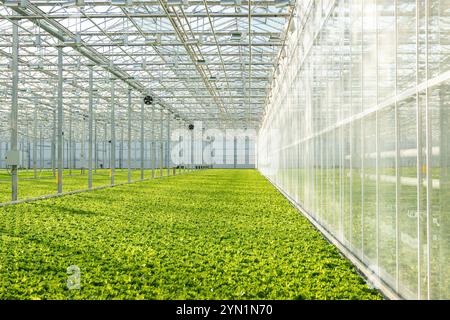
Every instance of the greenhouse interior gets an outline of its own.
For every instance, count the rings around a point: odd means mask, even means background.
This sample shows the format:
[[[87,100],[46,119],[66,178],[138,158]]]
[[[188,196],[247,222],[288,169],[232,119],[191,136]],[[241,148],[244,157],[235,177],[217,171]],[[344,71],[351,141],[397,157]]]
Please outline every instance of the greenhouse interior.
[[[0,299],[11,300],[190,300],[450,300],[450,0],[0,0]]]

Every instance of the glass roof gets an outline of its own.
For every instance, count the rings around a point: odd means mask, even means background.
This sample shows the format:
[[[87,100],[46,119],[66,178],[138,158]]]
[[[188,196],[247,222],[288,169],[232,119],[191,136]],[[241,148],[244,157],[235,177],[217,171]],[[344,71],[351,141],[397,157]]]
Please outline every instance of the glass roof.
[[[89,93],[88,86],[89,68],[93,70],[96,119],[109,119],[112,78],[116,79],[114,91],[118,120],[126,117],[127,91],[131,87],[133,103],[139,106],[143,95],[151,94],[164,109],[171,111],[182,122],[201,120],[209,126],[238,127],[256,127],[260,123],[281,50],[285,43],[286,29],[293,12],[294,2],[285,0],[256,0],[252,1],[234,0],[160,0],[156,1],[120,0],[102,1],[90,0],[54,1],[0,0],[0,99],[1,123],[7,123],[11,96],[11,82],[12,24],[17,23],[19,27],[19,119],[30,117],[29,107],[38,104],[41,109],[55,110],[56,102],[58,47],[63,47],[64,106],[66,112],[83,114],[87,111]]]

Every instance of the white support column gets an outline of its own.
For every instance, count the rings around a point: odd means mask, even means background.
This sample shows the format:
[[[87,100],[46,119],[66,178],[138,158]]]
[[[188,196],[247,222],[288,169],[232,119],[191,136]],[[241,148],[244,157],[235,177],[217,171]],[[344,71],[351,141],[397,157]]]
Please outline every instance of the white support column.
[[[30,154],[29,150],[30,146],[29,141],[29,121],[27,117],[26,124],[26,141],[23,141],[23,146],[22,150],[23,154],[23,159],[22,161],[23,165],[21,166],[26,167],[27,170],[27,172],[30,167]],[[26,165],[24,165],[25,155],[26,154],[27,154],[27,158]],[[25,145],[26,147],[27,153],[25,150]]]
[[[187,161],[184,161],[185,172],[190,172],[190,152],[191,152],[190,147],[188,151],[188,147],[190,146],[190,139],[187,134],[183,137],[184,145],[184,152],[186,152],[186,154],[184,158]],[[188,123],[183,123],[184,128],[186,128],[188,127]]]
[[[417,154],[416,159],[417,163],[416,167],[417,177],[417,200],[416,204],[417,210],[416,224],[417,240],[417,282],[417,299],[421,299],[422,276],[422,265],[421,248],[422,244],[421,227],[421,218],[423,214],[423,174],[422,172],[424,163],[423,162],[423,153],[424,147],[423,138],[423,121],[422,117],[423,111],[423,107],[420,100],[420,94],[418,90],[415,95],[416,103],[416,132]],[[420,40],[419,19],[420,9],[419,0],[416,0],[416,63],[415,67],[416,73],[416,86],[419,85],[419,69],[420,71],[419,52],[418,54]]]
[[[67,155],[68,159],[68,163],[69,175],[72,175],[72,164],[73,159],[72,158],[73,154],[72,149],[73,148],[72,143],[72,112],[70,112],[69,115],[69,128],[68,147],[68,153]]]
[[[431,118],[432,114],[429,102],[430,100],[430,90],[428,87],[425,91],[425,135],[426,135],[425,142],[426,174],[425,178],[426,184],[426,247],[426,287],[421,286],[421,296],[420,298],[425,296],[429,301],[431,297],[431,285],[430,281],[431,277],[431,260],[430,256],[431,246],[431,218],[432,206],[431,208],[432,178],[431,170],[432,164],[432,123]],[[431,1],[427,1],[425,5],[425,51],[425,76],[426,80],[430,80],[429,73],[429,52],[430,48],[429,37],[429,31],[430,25],[429,25]],[[440,150],[440,157],[445,156],[444,150]]]
[[[163,119],[164,115],[162,107],[160,110],[160,135],[159,139],[160,143],[160,177],[164,176],[163,175],[163,168],[164,162],[163,160],[164,156],[163,151],[164,153],[163,136],[163,131],[164,121],[163,123],[164,117]]]
[[[63,135],[63,75],[63,56],[62,47],[58,47],[58,92],[57,121],[57,141],[58,145],[57,156],[57,162],[58,174],[57,178],[58,186],[58,193],[63,193],[63,183],[62,179],[63,173],[63,142],[64,144]]]
[[[395,275],[395,289],[398,293],[400,285],[400,240],[401,236],[400,231],[400,200],[401,178],[401,160],[400,151],[401,147],[400,140],[400,129],[399,106],[396,98],[394,111],[395,113],[395,148],[396,152],[395,157],[396,190],[395,192],[396,196],[395,209],[395,248],[396,246],[395,255],[396,268]],[[399,65],[398,60],[398,36],[399,31],[398,20],[398,5],[397,0],[394,1],[395,23],[395,71],[395,95],[397,98],[398,92]],[[377,83],[378,81],[378,74],[377,76]],[[379,102],[377,99],[377,106]]]
[[[88,188],[91,189],[92,187],[92,178],[93,156],[93,70],[91,66],[89,69],[89,94],[88,119],[89,123],[88,128],[89,126],[88,132],[89,130],[88,136],[89,134],[88,141]]]
[[[122,123],[121,125],[121,140],[119,154],[119,165],[120,169],[123,169],[123,153],[124,135],[124,128]]]
[[[104,135],[103,148],[102,165],[103,168],[106,168],[107,166],[108,159],[107,158],[107,146],[108,148],[107,139],[107,131],[108,131],[107,127],[107,123],[105,120],[104,127]]]
[[[141,180],[144,179],[144,145],[145,147],[144,140],[144,102],[142,98],[141,105],[141,121],[140,126],[141,124],[140,131],[141,140],[140,143],[140,149],[141,175]]]
[[[152,105],[151,124],[151,162],[152,176],[152,180],[155,176],[155,171],[156,153],[155,132],[155,105]]]
[[[11,145],[10,150],[14,152],[17,151],[18,131],[18,83],[19,77],[18,66],[19,44],[18,27],[17,22],[13,24],[12,62],[12,94],[11,113],[10,117],[11,121]],[[12,181],[11,186],[11,195],[12,201],[16,201],[18,197],[18,168],[17,164],[11,166],[11,177]]]
[[[111,172],[110,174],[111,180],[111,184],[114,185],[115,183],[115,173],[116,153],[116,149],[115,128],[115,86],[114,79],[111,79],[111,155],[110,168]]]
[[[94,173],[97,173],[98,161],[98,143],[97,139],[98,133],[97,135],[98,129],[97,131],[98,126],[98,122],[96,118],[95,114],[93,114],[94,136],[93,149],[94,147],[93,160],[93,165]]]
[[[132,141],[132,150],[134,151],[133,162],[132,168],[136,169],[138,168],[137,161],[138,157],[137,152],[137,141],[135,140],[136,141]]]
[[[127,163],[128,175],[128,182],[131,182],[132,180],[131,167],[131,111],[132,113],[131,106],[131,89],[128,89],[128,135],[127,139],[128,145]]]
[[[82,122],[82,129],[81,136],[80,149],[81,147],[80,153],[80,157],[81,173],[84,174],[86,166],[85,149],[85,137],[86,117],[87,116],[83,115]]]
[[[190,171],[193,171],[195,169],[195,165],[194,161],[195,157],[195,150],[194,146],[195,142],[194,135],[194,130],[191,130],[191,143],[190,147],[191,151],[190,153],[191,157],[190,162]]]
[[[39,155],[40,164],[39,166],[41,171],[44,167],[43,166],[44,160],[44,156],[43,145],[44,141],[43,139],[42,124],[40,124],[40,128],[39,133],[40,137],[39,138]]]
[[[37,117],[37,112],[38,104],[36,103],[35,102],[33,118],[34,116],[33,123],[34,121],[33,126],[33,171],[34,175],[33,175],[36,180],[37,176],[37,122],[38,124]]]
[[[55,108],[52,112],[53,116],[52,127],[52,131],[51,150],[51,165],[53,176],[54,177],[56,177],[56,139],[57,123],[56,118],[57,120],[57,113]]]
[[[166,160],[167,172],[167,176],[170,176],[170,136],[171,132],[170,134],[171,115],[169,112],[167,115],[167,135],[166,154]]]

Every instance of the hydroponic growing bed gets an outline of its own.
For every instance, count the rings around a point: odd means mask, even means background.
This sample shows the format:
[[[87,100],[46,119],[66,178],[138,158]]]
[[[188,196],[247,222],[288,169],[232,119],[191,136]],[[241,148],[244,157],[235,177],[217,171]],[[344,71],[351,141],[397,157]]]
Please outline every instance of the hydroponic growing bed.
[[[0,298],[19,299],[289,299],[381,299],[380,294],[368,287],[349,262],[341,257],[337,249],[328,243],[288,202],[270,183],[255,170],[208,170],[159,180],[148,181],[69,196],[1,208],[0,233]],[[79,274],[79,289],[69,289],[67,282],[73,280],[73,275],[66,272],[73,265]]]

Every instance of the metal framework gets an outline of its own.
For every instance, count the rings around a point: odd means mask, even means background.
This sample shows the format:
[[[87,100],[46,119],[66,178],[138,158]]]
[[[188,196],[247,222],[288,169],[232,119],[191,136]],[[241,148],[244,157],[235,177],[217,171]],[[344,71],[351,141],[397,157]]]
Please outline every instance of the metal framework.
[[[13,50],[13,26],[17,26],[19,43],[18,60],[20,79],[18,84],[19,96],[19,121],[21,125],[27,121],[28,107],[38,105],[38,115],[44,124],[46,110],[51,111],[61,100],[64,106],[64,113],[86,114],[90,99],[88,80],[92,69],[96,120],[103,122],[110,122],[112,79],[121,80],[115,82],[117,126],[127,113],[128,88],[132,90],[133,104],[144,94],[152,94],[159,105],[176,117],[187,122],[201,120],[211,127],[231,126],[236,127],[256,127],[260,122],[265,101],[287,30],[286,26],[293,12],[293,4],[286,0],[256,1],[227,0],[219,1],[184,1],[180,0],[136,1],[57,1],[1,0],[0,15],[0,121],[6,123],[11,101],[11,85]],[[58,61],[60,51],[64,94],[60,97],[54,94],[57,90],[60,72]]]
[[[100,168],[110,168],[110,185],[116,184],[116,168],[127,169],[127,182],[133,181],[133,170],[140,169],[140,180],[145,178],[144,169],[152,168],[152,178],[159,167],[159,176],[171,174],[171,132],[200,120],[205,128],[256,128],[261,121],[265,103],[279,59],[279,54],[288,32],[287,26],[293,14],[294,1],[286,0],[256,1],[229,0],[213,1],[168,0],[146,1],[131,0],[117,1],[62,0],[58,1],[0,0],[0,122],[3,128],[0,132],[0,154],[6,154],[7,159],[0,159],[0,167],[10,169],[11,201],[18,201],[18,168],[33,169],[33,178],[38,178],[40,170],[49,168],[56,179],[58,195],[66,192],[63,181],[63,174],[72,175],[74,168],[87,173],[87,190],[95,187],[95,176]],[[150,95],[154,104],[145,105],[142,97]],[[203,155],[198,164],[203,166]]]

